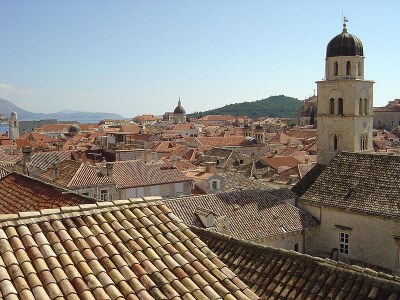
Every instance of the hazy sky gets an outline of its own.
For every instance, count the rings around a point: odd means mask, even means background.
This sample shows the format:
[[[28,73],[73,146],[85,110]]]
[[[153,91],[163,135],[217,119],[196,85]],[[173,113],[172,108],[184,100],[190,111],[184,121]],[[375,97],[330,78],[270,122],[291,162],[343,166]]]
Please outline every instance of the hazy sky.
[[[282,94],[302,99],[311,95],[316,87],[315,82],[323,78],[326,46],[329,41],[342,30],[341,13],[349,19],[348,30],[362,40],[364,47],[366,79],[374,80],[374,106],[383,106],[389,101],[400,97],[400,0],[386,1],[266,1],[213,0],[161,1],[64,1],[46,0],[34,1],[0,0],[0,97],[8,99],[22,108],[36,112],[54,112],[62,109],[115,112],[127,117],[147,113],[160,114],[175,109],[179,95],[187,112],[210,109],[231,103],[256,100],[270,96]]]

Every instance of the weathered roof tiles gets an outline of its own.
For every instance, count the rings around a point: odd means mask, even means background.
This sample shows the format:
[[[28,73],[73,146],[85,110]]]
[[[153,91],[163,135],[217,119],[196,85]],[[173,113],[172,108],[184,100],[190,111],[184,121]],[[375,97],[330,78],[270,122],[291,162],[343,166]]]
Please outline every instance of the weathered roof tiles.
[[[209,250],[207,246],[160,201],[145,198],[99,203],[77,207],[67,207],[66,213],[61,208],[58,213],[47,215],[40,212],[40,216],[23,218],[12,216],[9,220],[0,222],[0,298],[11,299],[192,299],[259,299],[254,293]]]

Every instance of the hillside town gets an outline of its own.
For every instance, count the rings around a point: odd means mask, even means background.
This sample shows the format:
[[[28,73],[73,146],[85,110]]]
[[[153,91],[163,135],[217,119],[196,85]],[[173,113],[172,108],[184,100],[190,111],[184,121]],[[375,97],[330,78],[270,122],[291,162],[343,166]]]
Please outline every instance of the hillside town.
[[[0,136],[0,299],[392,299],[400,299],[400,99],[389,99],[385,107],[373,107],[373,81],[364,78],[364,55],[361,40],[349,33],[344,21],[342,31],[327,44],[325,78],[317,83],[317,90],[302,103],[297,118],[268,117],[252,118],[245,115],[205,115],[198,118],[192,117],[184,108],[189,99],[170,99],[172,109],[160,116],[151,113],[120,120],[104,119],[97,123],[60,122],[55,119],[20,120],[16,111],[11,112],[8,119],[8,130]]]

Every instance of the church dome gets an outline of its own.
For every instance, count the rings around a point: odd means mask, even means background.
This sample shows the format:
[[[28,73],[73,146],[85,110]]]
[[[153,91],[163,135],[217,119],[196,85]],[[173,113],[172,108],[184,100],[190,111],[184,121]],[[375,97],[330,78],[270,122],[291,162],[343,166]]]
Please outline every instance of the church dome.
[[[174,114],[186,114],[185,109],[182,107],[180,99],[179,98],[178,105],[175,109],[174,112]]]
[[[344,22],[343,29],[342,33],[336,36],[328,43],[327,48],[326,57],[347,56],[363,56],[363,46],[361,40],[357,37],[347,32],[346,24]]]
[[[69,133],[71,134],[75,134],[80,132],[81,130],[79,126],[75,124],[74,124],[70,126],[68,130]]]

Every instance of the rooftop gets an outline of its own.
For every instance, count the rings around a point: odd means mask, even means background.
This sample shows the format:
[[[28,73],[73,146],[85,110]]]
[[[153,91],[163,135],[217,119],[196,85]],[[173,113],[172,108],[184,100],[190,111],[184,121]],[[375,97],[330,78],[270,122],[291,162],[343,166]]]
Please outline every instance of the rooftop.
[[[206,195],[183,197],[173,199],[165,200],[170,209],[187,224],[194,227],[204,228],[203,224],[195,213],[198,208],[209,210],[215,214],[216,218],[221,217],[229,217],[229,235],[240,239],[255,240],[288,232],[301,230],[312,227],[317,226],[318,222],[309,214],[279,199],[268,191],[254,190],[246,190],[244,191]]]
[[[386,299],[400,299],[400,278],[366,269],[326,259],[319,258],[282,249],[278,249],[249,242],[234,239],[230,237],[200,229],[193,228],[193,230],[228,267],[262,299]]]
[[[2,217],[0,224],[0,297],[7,299],[243,299],[254,299],[258,298],[189,228],[178,219],[164,203],[151,198],[123,200],[47,210],[28,214],[23,218],[19,216]]]
[[[382,216],[396,218],[400,218],[400,156],[351,153],[341,152],[330,162],[311,185],[301,198],[303,201],[316,204],[342,208],[353,211]]]

